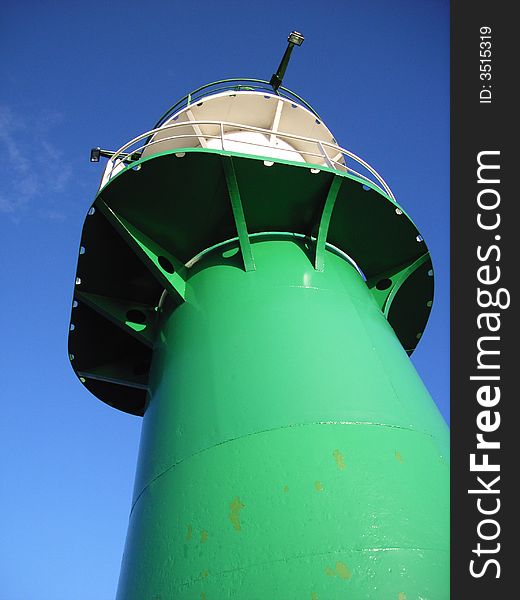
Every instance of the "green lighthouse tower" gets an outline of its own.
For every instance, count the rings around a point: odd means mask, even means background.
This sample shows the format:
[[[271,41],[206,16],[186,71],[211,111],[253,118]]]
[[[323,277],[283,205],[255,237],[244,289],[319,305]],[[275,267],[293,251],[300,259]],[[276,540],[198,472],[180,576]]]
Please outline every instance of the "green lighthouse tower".
[[[85,388],[112,407],[143,417],[138,464],[117,600],[340,600],[446,600],[449,596],[449,488],[447,428],[409,359],[426,325],[433,299],[433,271],[429,252],[420,233],[378,173],[367,163],[340,145],[315,111],[274,76],[271,80],[225,80],[196,89],[167,111],[152,130],[138,136],[114,153],[95,149],[90,158],[109,157],[97,194],[83,225],[68,345],[71,365]]]

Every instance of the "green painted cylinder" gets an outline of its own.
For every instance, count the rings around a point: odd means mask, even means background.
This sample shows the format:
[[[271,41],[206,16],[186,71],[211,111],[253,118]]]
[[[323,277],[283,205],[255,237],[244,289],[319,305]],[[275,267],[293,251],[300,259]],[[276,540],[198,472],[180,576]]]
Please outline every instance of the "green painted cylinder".
[[[132,509],[118,592],[118,600],[215,600],[232,599],[329,600],[443,600],[449,598],[449,497],[447,428],[401,345],[358,271],[344,258],[327,250],[325,270],[315,271],[303,239],[251,238],[256,270],[245,271],[235,243],[219,246],[205,255],[191,268],[185,301],[178,307],[164,300],[152,363]]]

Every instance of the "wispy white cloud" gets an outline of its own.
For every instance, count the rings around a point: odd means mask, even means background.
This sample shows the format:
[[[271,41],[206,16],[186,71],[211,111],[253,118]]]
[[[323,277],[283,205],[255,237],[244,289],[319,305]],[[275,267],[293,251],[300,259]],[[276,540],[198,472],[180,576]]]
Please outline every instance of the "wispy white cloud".
[[[62,220],[66,216],[55,206],[55,195],[64,192],[72,178],[72,165],[65,160],[62,153],[52,140],[52,132],[62,121],[62,116],[57,112],[44,112],[40,114],[22,115],[8,106],[0,106],[0,213],[9,216],[15,220],[20,220],[32,207],[39,215],[52,220]]]

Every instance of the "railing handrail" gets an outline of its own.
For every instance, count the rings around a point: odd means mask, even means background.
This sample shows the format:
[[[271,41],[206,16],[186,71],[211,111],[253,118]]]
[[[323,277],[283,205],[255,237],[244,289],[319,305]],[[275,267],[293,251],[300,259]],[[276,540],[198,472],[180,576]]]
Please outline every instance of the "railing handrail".
[[[133,162],[132,157],[137,153],[153,145],[176,139],[189,138],[221,139],[222,149],[224,149],[226,141],[234,141],[225,139],[224,128],[234,128],[239,130],[256,132],[266,135],[273,135],[272,130],[245,124],[218,120],[199,120],[195,121],[169,123],[146,132],[132,139],[115,152],[108,162],[113,164],[109,172],[108,164],[104,174],[110,173],[108,177],[103,176],[103,181],[111,179],[114,169],[122,162]],[[338,170],[344,170],[353,174],[378,188],[381,192],[386,193],[395,203],[395,198],[389,186],[377,171],[368,163],[360,157],[336,144],[305,136],[279,131],[275,131],[276,138],[301,141],[316,145],[320,152],[313,152],[291,148],[275,148],[279,151],[296,152],[302,155],[318,157],[322,159],[328,167]],[[155,134],[182,127],[191,126],[214,125],[219,127],[219,135],[187,133],[165,137],[153,140]],[[325,146],[332,149],[342,157],[347,156],[367,170],[375,179],[377,183],[346,165],[336,160],[331,159],[324,150]],[[240,143],[262,146],[273,149],[272,145],[240,140]],[[145,138],[145,143],[137,148],[129,151],[135,144]]]
[[[319,119],[319,115],[309,104],[293,91],[288,88],[280,86],[276,91],[267,80],[251,78],[231,78],[216,81],[204,85],[190,92],[180,99],[163,114],[154,126],[154,129],[163,124],[172,115],[182,109],[207,96],[226,91],[241,91],[240,88],[252,88],[255,90],[262,90],[276,96],[284,97],[288,99],[297,101],[314,114]],[[211,89],[216,86],[223,86],[217,89]]]

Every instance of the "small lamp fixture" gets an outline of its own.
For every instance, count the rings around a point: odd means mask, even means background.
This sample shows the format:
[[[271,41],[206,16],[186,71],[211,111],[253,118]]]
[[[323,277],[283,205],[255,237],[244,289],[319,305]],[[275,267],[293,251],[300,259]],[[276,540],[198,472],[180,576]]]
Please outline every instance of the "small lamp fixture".
[[[274,88],[275,92],[280,87],[294,46],[302,46],[305,37],[300,33],[294,30],[288,37],[288,45],[285,51],[277,71],[271,76],[270,85]]]
[[[95,147],[97,148],[92,148],[90,154],[90,162],[99,162],[101,154],[101,148],[99,147]]]

